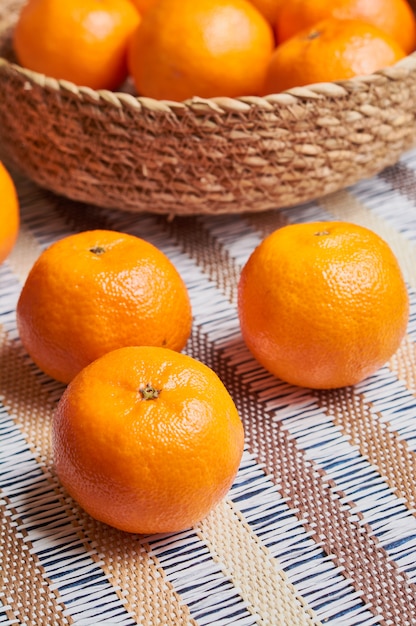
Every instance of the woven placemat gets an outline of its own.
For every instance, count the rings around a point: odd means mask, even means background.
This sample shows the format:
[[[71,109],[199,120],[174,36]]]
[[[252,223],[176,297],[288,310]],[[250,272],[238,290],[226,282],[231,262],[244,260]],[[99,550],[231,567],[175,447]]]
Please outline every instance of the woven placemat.
[[[1,520],[0,547],[0,624],[51,625],[107,625],[296,626],[326,624],[341,626],[410,626],[416,621],[416,150],[377,176],[321,200],[283,210],[241,215],[164,218],[153,214],[138,216],[66,200],[43,190],[16,173],[22,216],[21,234],[12,255],[0,268],[0,496]],[[24,279],[41,250],[64,235],[90,228],[111,228],[137,234],[158,246],[173,260],[188,285],[194,312],[194,328],[185,351],[217,370],[238,406],[246,431],[246,446],[239,473],[227,497],[202,523],[182,533],[159,536],[139,536],[122,533],[93,520],[76,505],[58,483],[51,458],[50,426],[54,408],[64,388],[38,371],[21,346],[16,329],[15,307]],[[379,372],[354,388],[316,392],[287,385],[270,376],[252,359],[241,341],[236,310],[236,287],[241,267],[254,247],[268,233],[285,224],[319,219],[346,219],[374,228],[391,244],[403,268],[411,301],[411,315],[407,334],[397,354]]]

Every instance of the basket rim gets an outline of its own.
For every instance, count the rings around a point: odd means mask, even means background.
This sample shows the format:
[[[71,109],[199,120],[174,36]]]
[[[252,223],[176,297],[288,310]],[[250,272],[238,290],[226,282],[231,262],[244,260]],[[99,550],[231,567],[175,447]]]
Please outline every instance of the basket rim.
[[[274,110],[280,106],[288,106],[298,103],[325,98],[341,98],[346,96],[350,93],[364,90],[374,83],[378,84],[402,80],[410,74],[416,73],[416,51],[401,59],[394,65],[364,76],[359,76],[346,80],[315,83],[305,86],[292,88],[283,92],[261,96],[222,97],[202,98],[196,96],[183,101],[159,100],[143,96],[134,95],[127,92],[104,90],[95,90],[89,87],[77,85],[71,81],[56,79],[46,75],[23,67],[0,56],[0,71],[21,75],[31,85],[51,91],[61,91],[91,103],[98,103],[103,100],[106,105],[112,106],[118,109],[125,107],[138,111],[145,110],[157,113],[169,113],[178,114],[187,110],[196,113],[213,112],[221,114],[237,113],[241,114],[255,107],[267,110]]]

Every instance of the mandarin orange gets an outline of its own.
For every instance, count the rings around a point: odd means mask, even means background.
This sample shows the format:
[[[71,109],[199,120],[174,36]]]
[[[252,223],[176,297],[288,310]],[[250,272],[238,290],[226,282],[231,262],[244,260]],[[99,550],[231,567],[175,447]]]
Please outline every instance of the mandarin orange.
[[[131,0],[139,12],[141,16],[145,13],[156,0]]]
[[[16,188],[13,179],[4,165],[0,161],[0,264],[7,258],[14,246],[17,238],[20,224],[19,205]]]
[[[54,461],[58,477],[71,496],[94,518],[125,531],[137,533],[155,533],[181,531],[197,523],[226,495],[235,477],[242,457],[244,438],[243,427],[233,400],[215,372],[192,357],[163,348],[147,347],[127,347],[108,353],[81,371],[68,386],[59,403],[54,417],[52,433]]]
[[[345,19],[359,19],[367,22],[381,29],[397,42],[404,50],[408,54],[414,50],[416,45],[416,18],[407,0],[292,0],[285,3],[278,15],[276,27],[278,42],[280,43],[290,38],[298,32],[312,27],[318,22],[330,17]]]
[[[267,65],[274,47],[274,36],[271,26],[255,7],[245,0],[158,0],[145,14],[130,43],[129,50],[129,69],[139,95],[147,97],[180,101],[196,96],[206,98],[218,96],[233,97],[258,94],[263,83]]]
[[[379,29],[359,20],[340,20],[336,18],[329,18],[301,32],[276,47],[269,64],[263,90],[264,94],[279,92],[295,87],[315,83],[341,80],[369,74],[394,64],[405,57],[405,52],[395,41]]]
[[[266,237],[254,251],[242,271],[239,286],[238,306],[242,335],[248,347],[256,359],[275,376],[294,385],[315,388],[333,388],[354,385],[378,370],[396,351],[406,331],[409,314],[408,292],[397,260],[388,244],[371,230],[351,223],[341,222],[318,222],[285,226]]]
[[[28,275],[17,303],[17,321],[21,340],[28,353],[42,371],[66,384],[87,364],[110,350],[129,345],[146,345],[163,346],[180,351],[185,345],[190,334],[192,321],[191,306],[187,288],[175,267],[164,253],[143,239],[116,231],[94,230],[71,235],[54,243],[40,255]]]
[[[250,0],[251,4],[253,4],[267,20],[271,24],[274,30],[277,23],[278,15],[282,6],[285,4],[285,0]]]
[[[140,21],[139,13],[130,0],[28,0],[21,10],[13,35],[14,48],[19,62],[25,67],[57,79],[65,79],[78,85],[87,86],[94,89],[114,89],[124,81],[127,75],[127,45],[130,37]]]

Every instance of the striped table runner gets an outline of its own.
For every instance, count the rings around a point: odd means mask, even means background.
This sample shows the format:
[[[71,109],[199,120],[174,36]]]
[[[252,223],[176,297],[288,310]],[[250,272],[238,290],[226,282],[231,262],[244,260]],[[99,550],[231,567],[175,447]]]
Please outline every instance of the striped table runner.
[[[409,626],[416,622],[416,154],[415,150],[376,177],[325,198],[289,209],[257,214],[175,218],[102,210],[56,197],[16,175],[23,219],[19,240],[9,259],[0,268],[0,497],[1,519],[0,550],[0,625],[147,625],[238,626],[369,625]],[[163,250],[176,265],[189,288],[194,314],[193,332],[185,351],[215,369],[233,395],[246,429],[245,451],[238,475],[226,499],[199,525],[176,535],[141,536],[125,534],[98,523],[81,510],[59,485],[51,459],[50,426],[54,408],[64,387],[40,373],[22,348],[16,329],[15,308],[25,276],[42,249],[63,236],[90,228],[114,228],[143,237]],[[341,219],[362,224],[378,232],[390,243],[402,266],[410,294],[411,312],[407,335],[396,355],[376,374],[355,387],[331,391],[315,391],[292,387],[268,375],[253,359],[241,341],[236,310],[236,288],[241,267],[263,237],[286,223]]]

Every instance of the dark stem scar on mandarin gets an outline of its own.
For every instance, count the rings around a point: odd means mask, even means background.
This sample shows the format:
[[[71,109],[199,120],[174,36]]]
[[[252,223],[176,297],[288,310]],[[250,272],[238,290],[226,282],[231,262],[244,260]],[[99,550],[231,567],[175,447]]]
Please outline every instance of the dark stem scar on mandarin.
[[[314,232],[314,236],[323,236],[331,234],[328,232],[330,231],[325,230],[323,231],[319,231],[315,233]]]
[[[97,246],[90,248],[89,251],[94,254],[99,255],[105,253],[105,248],[101,246]]]
[[[307,34],[308,35],[304,38],[306,39],[311,40],[318,38],[322,33],[322,32],[318,30],[315,30]]]
[[[160,394],[161,390],[154,387],[149,383],[144,387],[140,388],[139,391],[142,397],[142,399],[146,400],[150,400],[158,398],[159,394]]]

